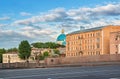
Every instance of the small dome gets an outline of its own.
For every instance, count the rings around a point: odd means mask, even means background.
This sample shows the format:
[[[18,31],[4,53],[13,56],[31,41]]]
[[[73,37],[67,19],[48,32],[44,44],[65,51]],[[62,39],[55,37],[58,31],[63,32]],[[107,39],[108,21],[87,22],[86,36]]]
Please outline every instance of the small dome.
[[[65,41],[66,39],[66,35],[65,34],[61,34],[57,37],[57,41]]]

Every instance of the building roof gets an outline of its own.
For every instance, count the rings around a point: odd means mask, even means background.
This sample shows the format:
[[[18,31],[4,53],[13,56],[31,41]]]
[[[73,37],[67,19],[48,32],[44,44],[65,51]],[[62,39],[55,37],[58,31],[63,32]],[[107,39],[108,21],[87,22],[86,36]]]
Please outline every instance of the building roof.
[[[98,27],[86,29],[75,31],[68,34],[67,35],[71,34],[75,34],[79,33],[92,31],[99,30],[100,30],[104,27],[106,26],[100,26],[102,27]]]

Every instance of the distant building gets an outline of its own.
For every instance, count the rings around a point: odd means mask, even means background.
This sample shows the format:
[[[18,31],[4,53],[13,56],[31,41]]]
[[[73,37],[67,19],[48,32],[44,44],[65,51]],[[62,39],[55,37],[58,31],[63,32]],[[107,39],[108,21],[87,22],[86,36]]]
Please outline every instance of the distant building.
[[[49,52],[50,57],[55,56],[57,55],[54,53],[54,49],[46,48],[32,48],[31,53],[31,54],[30,58],[34,58],[32,59],[35,60],[35,56],[42,55],[43,55],[43,53],[47,51],[48,52]],[[60,55],[65,56],[65,49],[66,51],[65,47],[63,48],[58,48],[56,49],[60,51]]]
[[[25,62],[25,60],[20,59],[17,52],[11,52],[3,54],[3,63],[12,63],[21,62]]]
[[[116,32],[111,32],[110,35],[110,54],[120,54],[120,31]]]
[[[65,57],[66,53],[65,55],[66,49],[65,47],[62,48],[57,48],[60,52],[60,56],[63,57]]]
[[[58,44],[66,46],[66,35],[64,34],[64,30],[62,28],[62,31],[60,35],[58,36],[56,40]]]
[[[67,57],[72,56],[80,56],[93,55],[97,55],[110,54],[110,41],[111,37],[110,36],[110,32],[113,32],[120,31],[120,26],[116,26],[108,25],[110,26],[98,27],[87,29],[80,30],[67,34],[66,39],[66,55]]]
[[[47,48],[35,48],[33,47],[31,51],[31,54],[30,59],[35,60],[36,60],[36,56],[43,55],[43,53],[47,51],[48,53],[49,51],[49,55],[52,56],[52,52],[51,49]]]

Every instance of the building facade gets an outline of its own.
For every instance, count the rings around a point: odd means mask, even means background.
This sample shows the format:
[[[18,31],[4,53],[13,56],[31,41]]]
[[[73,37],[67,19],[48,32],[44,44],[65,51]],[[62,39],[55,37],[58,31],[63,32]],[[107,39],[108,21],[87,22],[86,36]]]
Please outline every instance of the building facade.
[[[21,62],[25,62],[25,60],[21,60],[18,55],[18,53],[14,52],[9,53],[3,54],[3,63],[12,63]]]
[[[110,26],[98,27],[97,27],[89,29],[85,29],[73,32],[69,34],[67,34],[66,39],[66,55],[67,57],[72,56],[80,56],[93,55],[97,55],[110,54],[110,33],[113,32],[120,31],[120,26],[116,26],[108,25]]]
[[[120,31],[116,32],[111,32],[110,35],[110,54],[120,54]]]
[[[52,49],[48,48],[35,48],[33,47],[31,51],[31,56],[34,57],[37,55],[43,55],[44,52],[49,52],[50,57],[51,56],[53,52]]]

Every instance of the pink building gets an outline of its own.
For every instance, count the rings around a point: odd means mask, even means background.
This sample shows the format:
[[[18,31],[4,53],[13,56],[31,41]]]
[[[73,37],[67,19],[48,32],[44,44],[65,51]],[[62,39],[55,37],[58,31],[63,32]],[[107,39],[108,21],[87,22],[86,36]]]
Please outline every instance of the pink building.
[[[111,32],[110,35],[110,54],[120,54],[120,31],[116,32]]]

